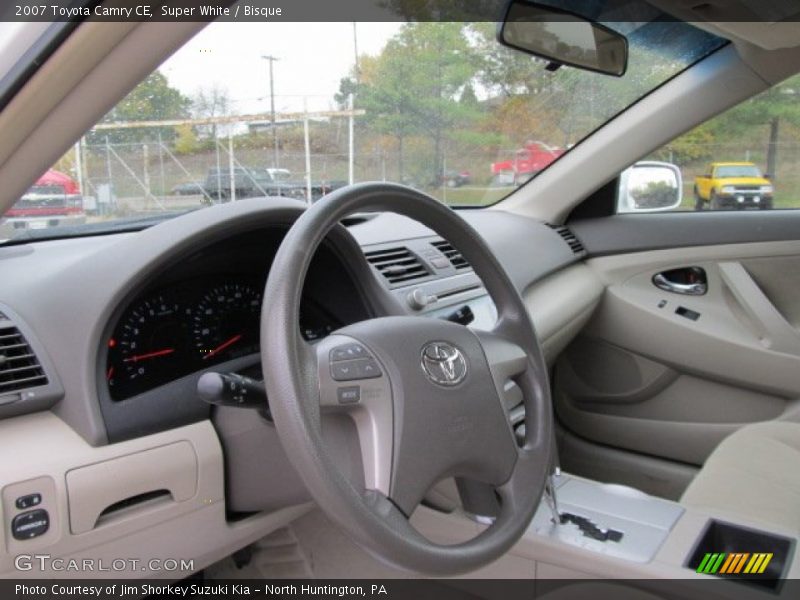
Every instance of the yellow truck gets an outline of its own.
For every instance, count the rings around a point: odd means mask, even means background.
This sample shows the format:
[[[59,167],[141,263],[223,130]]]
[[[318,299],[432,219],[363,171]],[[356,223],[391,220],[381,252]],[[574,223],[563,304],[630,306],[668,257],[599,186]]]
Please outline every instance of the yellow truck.
[[[703,210],[709,208],[713,210],[734,209],[743,209],[751,207],[762,209],[771,209],[773,204],[773,186],[769,179],[765,177],[753,162],[711,162],[704,174],[695,178],[694,190],[696,210]]]

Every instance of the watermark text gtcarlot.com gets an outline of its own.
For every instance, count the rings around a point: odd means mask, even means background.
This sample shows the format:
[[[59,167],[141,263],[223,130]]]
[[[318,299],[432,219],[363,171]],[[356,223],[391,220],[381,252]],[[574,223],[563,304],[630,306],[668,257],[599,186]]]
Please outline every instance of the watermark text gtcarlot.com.
[[[92,558],[66,559],[44,554],[35,554],[29,555],[23,554],[15,557],[14,565],[18,571],[67,572],[93,573],[98,572],[148,571],[157,572],[194,572],[194,560],[168,558],[144,560],[133,558],[98,559]]]

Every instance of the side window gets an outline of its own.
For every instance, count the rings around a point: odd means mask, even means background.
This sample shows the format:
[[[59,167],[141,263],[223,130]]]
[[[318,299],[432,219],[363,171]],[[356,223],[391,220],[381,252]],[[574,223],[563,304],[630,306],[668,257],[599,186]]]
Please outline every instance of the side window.
[[[719,115],[665,145],[638,162],[621,175],[618,208],[618,212],[693,211],[800,209],[800,74],[787,80]]]

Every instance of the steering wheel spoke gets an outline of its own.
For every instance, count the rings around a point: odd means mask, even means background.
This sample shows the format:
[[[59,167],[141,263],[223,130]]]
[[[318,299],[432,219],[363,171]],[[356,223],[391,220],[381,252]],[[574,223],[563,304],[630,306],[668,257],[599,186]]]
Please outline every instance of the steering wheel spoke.
[[[482,346],[497,392],[506,411],[510,413],[514,409],[525,403],[522,390],[517,382],[520,376],[530,368],[528,356],[521,346],[496,333],[477,330],[475,332]]]
[[[391,477],[394,435],[392,389],[385,367],[381,365],[373,351],[364,343],[352,337],[340,334],[334,334],[323,340],[315,346],[320,407],[322,411],[336,411],[348,413],[355,423],[363,468],[365,489],[389,494]]]

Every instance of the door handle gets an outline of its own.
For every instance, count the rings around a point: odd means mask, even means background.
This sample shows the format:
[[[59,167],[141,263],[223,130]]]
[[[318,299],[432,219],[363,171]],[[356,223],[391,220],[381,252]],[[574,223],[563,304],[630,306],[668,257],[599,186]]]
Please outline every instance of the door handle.
[[[687,268],[675,269],[657,274],[652,278],[653,284],[660,289],[673,293],[685,295],[700,296],[707,293],[708,289],[705,270],[699,267],[689,267]]]

